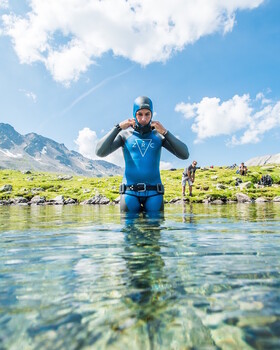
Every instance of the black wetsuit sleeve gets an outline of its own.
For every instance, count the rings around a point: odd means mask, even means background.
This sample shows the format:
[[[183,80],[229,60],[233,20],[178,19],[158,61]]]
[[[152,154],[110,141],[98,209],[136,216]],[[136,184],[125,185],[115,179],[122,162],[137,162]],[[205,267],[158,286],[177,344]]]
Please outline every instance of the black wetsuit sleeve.
[[[118,133],[120,132],[118,128],[114,127],[111,131],[104,136],[98,143],[95,151],[96,155],[100,157],[104,157],[110,154],[116,150],[123,145],[123,140],[120,134]]]
[[[163,147],[165,148],[176,156],[181,159],[188,159],[189,155],[188,146],[187,148],[186,144],[181,141],[177,138],[170,132],[168,131],[164,136]]]

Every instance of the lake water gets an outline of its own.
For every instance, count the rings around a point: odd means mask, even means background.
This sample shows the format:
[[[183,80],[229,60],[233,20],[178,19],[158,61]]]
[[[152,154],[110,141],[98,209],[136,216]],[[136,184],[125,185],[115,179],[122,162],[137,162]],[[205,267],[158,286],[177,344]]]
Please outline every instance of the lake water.
[[[280,349],[280,203],[258,204],[236,204],[220,206],[194,205],[181,205],[166,206],[164,216],[157,218],[138,217],[134,218],[120,215],[118,206],[0,207],[0,349],[18,350],[45,349],[137,349]]]

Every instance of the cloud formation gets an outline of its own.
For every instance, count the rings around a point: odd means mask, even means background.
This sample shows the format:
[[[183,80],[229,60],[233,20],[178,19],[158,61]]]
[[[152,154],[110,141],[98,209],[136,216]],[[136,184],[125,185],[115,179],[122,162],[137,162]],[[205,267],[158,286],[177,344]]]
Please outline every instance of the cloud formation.
[[[280,100],[275,103],[265,97],[263,93],[258,93],[253,101],[247,93],[242,96],[235,95],[229,100],[222,102],[219,98],[213,97],[214,98],[205,97],[198,103],[180,103],[175,106],[175,111],[182,113],[187,120],[193,120],[191,128],[193,132],[197,134],[196,143],[200,142],[208,138],[224,135],[232,136],[230,140],[226,143],[231,146],[259,142],[264,134],[272,129],[280,126]]]
[[[9,6],[8,0],[0,0],[0,10],[2,8],[7,9]]]
[[[99,140],[95,131],[93,131],[89,128],[87,127],[81,130],[80,129],[77,139],[74,141],[78,147],[78,152],[82,154],[84,156],[91,159],[98,159],[100,160],[101,158],[96,156],[95,151],[96,146]],[[102,158],[102,159],[119,166],[123,167],[124,165],[123,155],[121,149],[119,149],[106,157]]]
[[[30,11],[23,17],[12,14],[3,15],[2,19],[6,35],[10,36],[21,63],[42,62],[50,72],[55,80],[66,85],[76,80],[100,57],[105,53],[110,51],[117,56],[121,56],[143,65],[147,65],[153,62],[165,62],[174,52],[183,50],[186,45],[193,43],[203,36],[217,32],[226,33],[232,30],[235,22],[235,14],[237,10],[253,9],[261,5],[265,0],[175,0],[171,1],[167,0],[59,0],[31,0],[30,5]]]
[[[160,161],[160,170],[168,170],[174,167],[172,163],[170,162]]]
[[[36,94],[30,91],[27,91],[23,89],[20,89],[19,91],[24,93],[26,97],[30,99],[35,103],[36,103],[37,99],[37,98]]]

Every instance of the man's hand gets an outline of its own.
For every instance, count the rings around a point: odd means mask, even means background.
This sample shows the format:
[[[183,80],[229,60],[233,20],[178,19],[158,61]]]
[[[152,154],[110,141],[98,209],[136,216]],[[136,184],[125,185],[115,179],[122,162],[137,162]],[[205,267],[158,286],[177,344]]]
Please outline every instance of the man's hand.
[[[152,121],[151,126],[153,128],[161,134],[164,135],[167,133],[167,129],[164,128],[160,122],[156,121]]]
[[[122,127],[120,128],[124,130],[130,127],[133,127],[134,129],[135,123],[135,119],[128,119],[126,120],[125,120],[120,123],[119,122],[119,126]]]

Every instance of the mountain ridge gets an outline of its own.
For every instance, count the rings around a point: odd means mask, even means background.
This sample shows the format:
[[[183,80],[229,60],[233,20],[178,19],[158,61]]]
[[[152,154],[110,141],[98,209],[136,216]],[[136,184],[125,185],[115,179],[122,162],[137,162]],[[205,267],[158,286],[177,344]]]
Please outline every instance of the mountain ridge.
[[[280,164],[280,153],[272,155],[267,155],[255,157],[248,160],[247,160],[245,164],[248,166],[255,166],[271,164]]]
[[[22,171],[27,170],[53,172],[75,175],[82,175],[92,177],[108,176],[122,174],[122,168],[116,165],[103,160],[92,160],[75,151],[69,150],[63,143],[59,143],[51,139],[33,132],[23,135],[17,132],[11,124],[0,123],[0,168],[5,169],[21,170]]]

